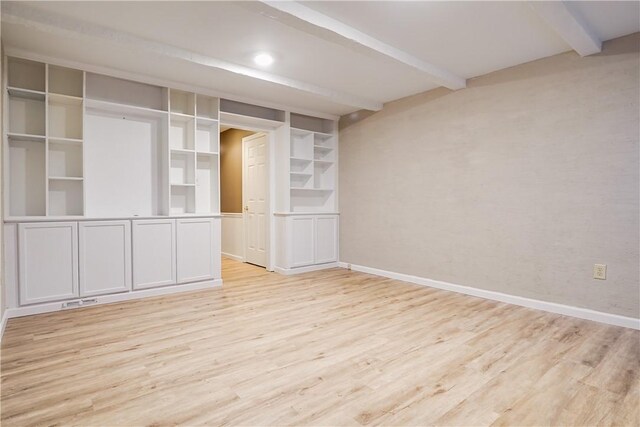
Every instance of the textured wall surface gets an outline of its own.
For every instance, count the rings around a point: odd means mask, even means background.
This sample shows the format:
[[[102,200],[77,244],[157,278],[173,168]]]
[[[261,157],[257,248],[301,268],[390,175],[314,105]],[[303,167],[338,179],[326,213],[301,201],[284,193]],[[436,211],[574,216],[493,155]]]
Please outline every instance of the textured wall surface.
[[[640,106],[640,33],[604,43],[602,54],[582,58],[572,51],[469,80],[468,88],[455,92],[439,89],[387,104],[382,111],[372,114],[345,116],[341,122],[340,161],[341,261],[520,296],[640,318],[639,163]],[[607,281],[592,279],[593,263],[608,264]]]
[[[242,138],[253,134],[254,132],[236,129],[229,129],[221,133],[220,137],[221,163],[220,177],[221,205],[221,212],[230,213],[242,213]]]
[[[4,229],[1,225],[2,221],[0,221],[0,320],[4,315],[6,302],[5,294],[4,269],[4,238],[3,233]],[[0,185],[0,217],[4,218],[4,207],[3,203],[4,199],[4,184],[2,181],[3,172],[2,168],[3,162],[3,156],[4,144],[0,144],[0,182],[3,185]],[[3,121],[1,118],[3,117],[4,95],[4,91],[0,91],[0,135],[3,135]],[[4,77],[4,63],[2,62],[4,58],[4,52],[2,46],[1,36],[0,38],[0,82],[2,82]]]

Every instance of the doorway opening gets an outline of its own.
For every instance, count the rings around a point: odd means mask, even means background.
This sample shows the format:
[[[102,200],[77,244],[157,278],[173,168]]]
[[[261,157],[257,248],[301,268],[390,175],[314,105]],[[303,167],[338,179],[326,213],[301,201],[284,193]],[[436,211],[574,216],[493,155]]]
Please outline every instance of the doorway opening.
[[[220,192],[222,223],[222,256],[270,269],[269,237],[269,147],[271,136],[269,131],[233,126],[220,125]]]

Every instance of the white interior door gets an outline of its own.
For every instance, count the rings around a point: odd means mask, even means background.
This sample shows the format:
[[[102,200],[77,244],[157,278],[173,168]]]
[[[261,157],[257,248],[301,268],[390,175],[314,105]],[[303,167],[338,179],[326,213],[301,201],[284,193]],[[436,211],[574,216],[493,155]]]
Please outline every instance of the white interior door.
[[[267,223],[266,208],[268,177],[266,165],[267,153],[267,134],[259,133],[243,138],[243,194],[245,238],[245,254],[246,262],[266,267],[266,231]]]

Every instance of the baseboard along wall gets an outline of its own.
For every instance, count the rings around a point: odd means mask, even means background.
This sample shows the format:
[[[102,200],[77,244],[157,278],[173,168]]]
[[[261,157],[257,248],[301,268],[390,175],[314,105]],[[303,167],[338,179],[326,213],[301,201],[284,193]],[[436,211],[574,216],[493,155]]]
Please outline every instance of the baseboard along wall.
[[[379,269],[365,266],[339,262],[338,266],[343,268],[415,284],[492,300],[540,310],[552,313],[569,316],[632,329],[640,330],[640,319],[608,313],[572,306],[513,295],[445,282],[416,276]]]

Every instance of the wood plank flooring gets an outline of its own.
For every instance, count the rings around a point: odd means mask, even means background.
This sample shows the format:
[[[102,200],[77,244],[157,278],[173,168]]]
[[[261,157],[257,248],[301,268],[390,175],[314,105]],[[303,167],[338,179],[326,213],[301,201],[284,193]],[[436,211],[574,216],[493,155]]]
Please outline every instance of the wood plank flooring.
[[[223,260],[224,288],[80,309],[10,320],[1,347],[1,420],[3,426],[44,425],[352,425],[617,425],[640,425],[640,332],[475,298],[340,269],[284,277],[247,264]]]

